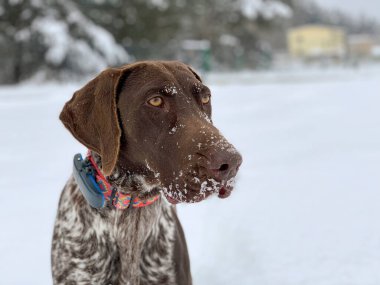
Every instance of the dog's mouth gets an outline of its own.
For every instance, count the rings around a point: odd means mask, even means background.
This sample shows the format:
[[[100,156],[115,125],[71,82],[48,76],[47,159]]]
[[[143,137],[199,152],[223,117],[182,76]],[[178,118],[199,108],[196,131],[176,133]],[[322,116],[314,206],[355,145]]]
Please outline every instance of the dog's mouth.
[[[210,178],[203,180],[197,180],[192,183],[185,183],[184,187],[180,187],[177,183],[174,188],[171,184],[169,187],[163,187],[163,193],[167,201],[172,204],[185,203],[196,203],[204,200],[213,195],[217,195],[219,198],[224,199],[230,196],[233,190],[234,182],[234,177],[226,181],[219,182],[212,178]]]
[[[177,195],[170,194],[164,191],[163,193],[167,201],[171,204],[176,204],[184,202],[189,203],[196,203],[202,201],[206,199],[214,193],[212,193],[201,195],[196,195],[189,199],[177,198],[173,197]],[[222,186],[217,193],[218,197],[222,199],[226,198],[230,196],[233,189],[229,188]]]

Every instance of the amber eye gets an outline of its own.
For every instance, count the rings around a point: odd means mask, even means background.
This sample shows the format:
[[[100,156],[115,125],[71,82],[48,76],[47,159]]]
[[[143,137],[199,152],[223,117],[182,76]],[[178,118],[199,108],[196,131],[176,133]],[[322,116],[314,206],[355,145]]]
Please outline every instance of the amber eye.
[[[204,104],[208,104],[210,101],[210,95],[203,95],[201,98],[201,102]]]
[[[160,107],[163,103],[163,99],[161,97],[157,96],[158,97],[154,97],[148,100],[148,103],[153,106],[156,107]]]

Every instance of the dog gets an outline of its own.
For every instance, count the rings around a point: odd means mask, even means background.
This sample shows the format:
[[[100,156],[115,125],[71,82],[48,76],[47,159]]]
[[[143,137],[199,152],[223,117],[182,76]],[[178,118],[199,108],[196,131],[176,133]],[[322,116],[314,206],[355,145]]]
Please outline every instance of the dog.
[[[74,94],[70,101],[66,103],[60,115],[60,119],[73,136],[89,150],[85,161],[80,157],[74,158],[74,175],[68,181],[61,194],[52,241],[52,274],[54,284],[131,284],[176,284],[185,285],[192,284],[188,252],[183,230],[176,214],[176,204],[200,202],[214,193],[221,198],[227,198],[233,189],[235,177],[242,162],[242,157],[214,126],[211,119],[211,91],[203,84],[199,75],[188,65],[175,61],[142,61],[115,68],[108,68]]]

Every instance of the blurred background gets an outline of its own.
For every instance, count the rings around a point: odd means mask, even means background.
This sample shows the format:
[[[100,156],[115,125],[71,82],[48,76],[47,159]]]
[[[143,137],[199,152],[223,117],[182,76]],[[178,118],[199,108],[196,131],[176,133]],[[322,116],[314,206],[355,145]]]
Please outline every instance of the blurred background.
[[[184,61],[198,70],[212,91],[213,122],[241,152],[244,160],[233,195],[227,200],[212,198],[196,205],[179,205],[178,210],[187,238],[191,259],[194,284],[319,285],[378,285],[380,281],[380,175],[380,5],[378,0],[347,1],[329,0],[126,0],[0,0],[0,194],[0,266],[1,284],[35,285],[52,284],[50,273],[50,246],[53,226],[60,193],[71,172],[73,154],[87,151],[64,128],[58,119],[59,112],[75,91],[104,68],[146,59],[163,59]]]
[[[75,1],[29,0],[2,0],[0,8],[1,25],[0,47],[1,59],[0,83],[11,84],[32,78],[46,79],[64,79],[93,74],[110,65],[117,65],[132,61],[146,59],[176,59],[185,61],[203,71],[260,70],[286,68],[302,63],[306,64],[356,66],[364,62],[380,60],[380,31],[378,5],[375,0],[367,0],[370,4],[336,4],[332,1],[320,0],[316,2],[308,0],[239,0],[227,1],[209,0],[205,1],[161,0],[81,0]]]

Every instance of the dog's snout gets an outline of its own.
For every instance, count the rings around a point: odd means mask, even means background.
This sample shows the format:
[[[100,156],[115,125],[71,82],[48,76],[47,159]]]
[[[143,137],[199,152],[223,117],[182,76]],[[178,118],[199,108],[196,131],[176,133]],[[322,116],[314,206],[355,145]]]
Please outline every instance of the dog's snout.
[[[235,176],[242,162],[242,156],[237,152],[224,152],[221,151],[213,153],[210,157],[210,161],[209,168],[218,180],[227,180]]]

